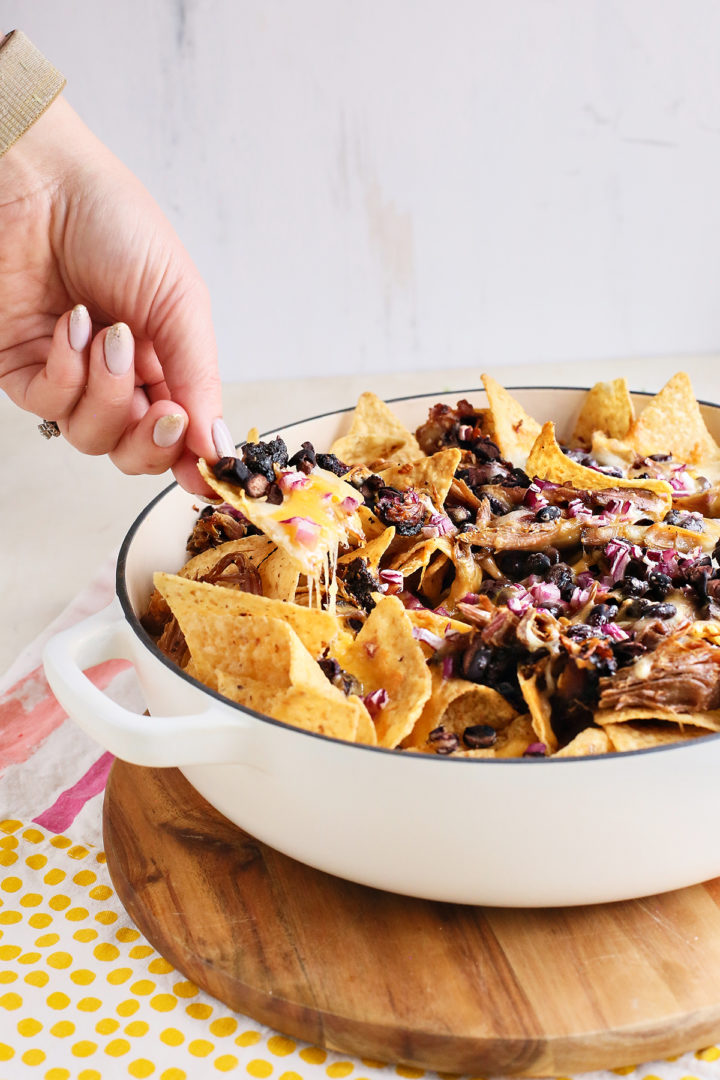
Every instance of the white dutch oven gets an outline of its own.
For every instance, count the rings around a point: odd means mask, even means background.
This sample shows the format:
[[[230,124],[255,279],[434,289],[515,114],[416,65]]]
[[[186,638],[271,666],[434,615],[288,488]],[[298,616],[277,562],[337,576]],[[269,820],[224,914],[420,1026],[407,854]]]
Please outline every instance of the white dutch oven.
[[[720,874],[720,736],[712,735],[669,747],[578,759],[473,760],[413,754],[347,744],[293,728],[225,700],[176,668],[161,654],[140,625],[155,570],[176,571],[185,561],[185,543],[197,514],[194,498],[174,484],[147,506],[126,535],[117,564],[117,598],[109,608],[57,636],[47,645],[44,660],[48,680],[62,706],[86,732],[119,758],[144,766],[177,766],[193,786],[224,815],[262,841],[307,864],[360,883],[423,898],[464,903],[521,907],[571,905],[627,899],[693,884]],[[110,700],[85,677],[82,670],[110,658],[126,658],[134,663],[151,715],[132,714]],[[520,402],[540,421],[555,419],[560,435],[569,430],[585,391],[535,388],[515,391]],[[348,426],[348,410],[293,424],[279,431],[293,453],[306,438],[323,450]],[[453,404],[463,395],[482,406],[486,400],[479,390],[395,400],[393,410],[411,429],[424,420],[429,406],[440,400]],[[703,407],[711,433],[720,438],[720,407]]]

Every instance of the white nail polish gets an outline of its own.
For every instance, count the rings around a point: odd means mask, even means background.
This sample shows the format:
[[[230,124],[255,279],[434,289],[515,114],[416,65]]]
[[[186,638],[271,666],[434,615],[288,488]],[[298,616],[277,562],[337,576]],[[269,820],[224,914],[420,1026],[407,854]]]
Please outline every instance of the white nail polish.
[[[216,452],[219,457],[235,457],[237,452],[228,427],[222,419],[218,418],[212,423],[212,436]]]
[[[178,414],[166,414],[158,419],[155,424],[153,430],[153,441],[155,445],[161,448],[167,448],[175,444],[179,439],[183,432],[185,424],[185,420],[183,416]]]
[[[77,352],[82,352],[87,346],[91,338],[92,326],[89,314],[87,308],[83,305],[76,305],[72,310],[70,314],[68,335],[71,348]]]
[[[111,374],[118,376],[126,375],[133,363],[134,357],[134,342],[132,334],[128,326],[123,323],[117,323],[109,328],[106,334],[104,345],[104,353],[106,365]]]

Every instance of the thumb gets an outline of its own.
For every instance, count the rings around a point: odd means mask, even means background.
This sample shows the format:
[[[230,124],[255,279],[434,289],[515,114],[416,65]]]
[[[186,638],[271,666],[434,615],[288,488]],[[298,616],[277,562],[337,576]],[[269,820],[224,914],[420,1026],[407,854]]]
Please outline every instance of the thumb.
[[[160,363],[171,398],[185,409],[189,418],[185,441],[185,452],[173,470],[180,483],[197,492],[205,490],[205,486],[196,468],[196,460],[200,455],[212,462],[232,451],[232,440],[222,420],[222,397],[217,358],[217,349],[208,290],[196,270],[186,257],[186,263],[175,270],[170,269],[163,279],[163,291],[154,304],[152,324],[149,328],[154,351]]]

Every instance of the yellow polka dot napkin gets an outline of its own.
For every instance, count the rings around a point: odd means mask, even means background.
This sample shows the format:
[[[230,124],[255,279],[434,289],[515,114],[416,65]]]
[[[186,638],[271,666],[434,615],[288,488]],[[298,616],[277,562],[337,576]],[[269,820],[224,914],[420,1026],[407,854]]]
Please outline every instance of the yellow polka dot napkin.
[[[436,1076],[416,1069],[349,1057],[296,1041],[257,1024],[207,995],[155,951],[132,923],[114,894],[100,840],[103,787],[113,760],[63,714],[45,682],[39,659],[44,634],[0,682],[0,1080],[120,1080],[151,1077],[155,1080],[204,1080],[221,1076],[306,1080]],[[631,1075],[639,1080],[720,1080],[720,1049],[712,1045],[671,1060],[584,1076],[599,1080],[611,1080],[613,1075]],[[130,708],[143,709],[137,686],[126,664],[113,662],[93,671],[94,681]],[[51,629],[56,630],[103,606],[112,596],[112,561]]]

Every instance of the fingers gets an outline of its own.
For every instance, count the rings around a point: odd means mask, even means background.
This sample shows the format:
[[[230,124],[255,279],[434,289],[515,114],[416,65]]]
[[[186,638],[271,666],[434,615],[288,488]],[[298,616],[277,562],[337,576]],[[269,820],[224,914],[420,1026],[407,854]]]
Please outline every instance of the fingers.
[[[58,318],[45,362],[39,361],[34,367],[34,372],[24,389],[22,396],[23,407],[45,418],[61,421],[69,416],[82,396],[86,385],[92,326],[88,311],[82,304]]]
[[[181,251],[168,271],[165,289],[156,306],[150,334],[172,400],[183,406],[190,419],[185,444],[190,453],[214,461],[228,451],[227,442],[232,448],[232,441],[226,429],[220,432],[219,442],[224,440],[224,450],[217,445],[218,438],[213,439],[213,425],[222,415],[221,385],[217,365],[217,351],[208,292],[185,253]],[[203,491],[205,487],[196,471],[191,484],[193,491]]]
[[[173,402],[166,400],[148,404],[141,418],[127,427],[118,443],[109,455],[111,461],[122,471],[131,475],[146,474],[159,474],[174,466],[183,452],[184,441],[183,437],[188,425],[188,416],[184,409]]]
[[[59,424],[63,435],[78,449],[87,454],[106,454],[115,448],[127,427],[136,417],[138,404],[135,400],[134,341],[129,328],[122,322],[98,332],[91,344],[85,388],[70,414]]]

